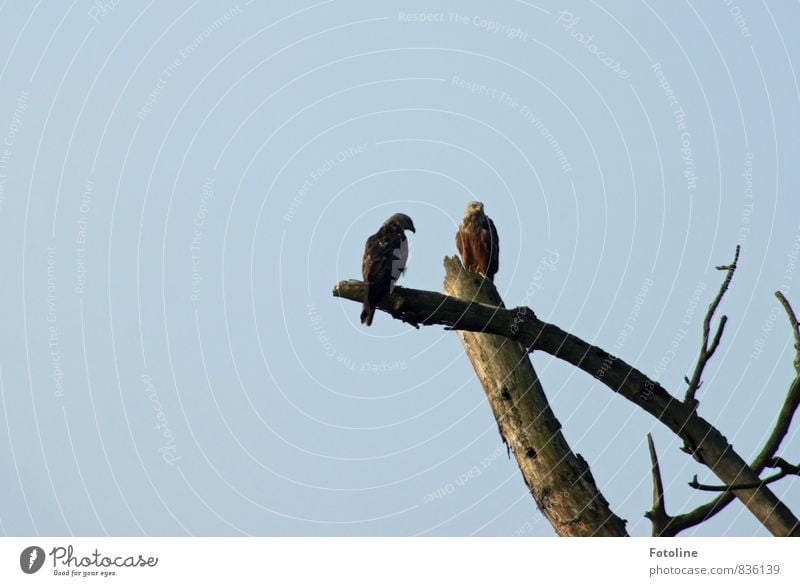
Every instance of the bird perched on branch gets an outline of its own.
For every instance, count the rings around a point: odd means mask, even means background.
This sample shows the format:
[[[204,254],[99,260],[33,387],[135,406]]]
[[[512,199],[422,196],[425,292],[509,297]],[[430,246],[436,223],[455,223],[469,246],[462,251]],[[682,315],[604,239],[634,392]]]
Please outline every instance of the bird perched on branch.
[[[377,305],[386,294],[392,292],[396,281],[405,270],[408,256],[408,242],[405,234],[405,230],[415,231],[412,219],[408,215],[397,213],[387,219],[378,231],[367,239],[362,262],[362,273],[365,285],[361,322],[367,326],[371,326]]]
[[[483,203],[476,201],[470,201],[466,207],[463,218],[456,235],[456,245],[461,257],[464,267],[471,272],[480,273],[492,281],[499,268],[499,238],[494,223],[485,213]]]

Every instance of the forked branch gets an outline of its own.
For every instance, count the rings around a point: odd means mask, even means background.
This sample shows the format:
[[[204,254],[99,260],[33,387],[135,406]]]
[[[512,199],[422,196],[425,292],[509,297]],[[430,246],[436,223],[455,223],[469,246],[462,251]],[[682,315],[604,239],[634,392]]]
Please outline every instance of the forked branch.
[[[652,535],[658,537],[674,536],[673,525],[673,518],[667,513],[665,503],[663,483],[656,451],[652,435],[648,433],[647,437],[649,450],[651,461],[651,468],[653,488],[653,505],[651,510],[646,512],[644,516],[650,520],[652,524]]]
[[[723,492],[713,500],[690,511],[672,518],[671,525],[676,533],[694,526],[709,519],[722,510],[735,498],[732,491],[746,487],[761,486],[778,480],[793,473],[793,467],[780,458],[776,458],[776,454],[789,431],[794,416],[800,406],[800,326],[793,308],[782,292],[778,291],[774,294],[785,310],[793,333],[795,353],[793,364],[797,374],[791,383],[781,409],[771,432],[760,451],[751,464],[751,468],[755,474],[760,476],[766,468],[773,468],[772,463],[785,462],[780,472],[763,480],[744,482],[738,481],[711,488]],[[711,485],[700,484],[695,477],[689,486],[697,485],[700,490]]]
[[[728,289],[736,269],[740,253],[740,246],[737,244],[733,262],[728,265],[717,266],[716,269],[726,271],[727,273],[716,296],[707,310],[703,324],[703,334],[701,347],[697,362],[691,379],[685,377],[687,388],[684,401],[690,408],[696,409],[698,405],[696,394],[702,384],[701,377],[706,366],[718,347],[727,321],[727,316],[723,314],[712,339],[711,337],[711,323],[714,315]]]

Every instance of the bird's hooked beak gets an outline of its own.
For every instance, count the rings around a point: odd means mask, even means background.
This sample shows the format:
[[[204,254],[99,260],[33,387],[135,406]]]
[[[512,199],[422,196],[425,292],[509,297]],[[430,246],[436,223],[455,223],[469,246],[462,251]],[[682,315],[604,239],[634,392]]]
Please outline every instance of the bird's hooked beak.
[[[411,225],[410,228],[409,228],[412,233],[416,233],[416,231],[413,225]]]

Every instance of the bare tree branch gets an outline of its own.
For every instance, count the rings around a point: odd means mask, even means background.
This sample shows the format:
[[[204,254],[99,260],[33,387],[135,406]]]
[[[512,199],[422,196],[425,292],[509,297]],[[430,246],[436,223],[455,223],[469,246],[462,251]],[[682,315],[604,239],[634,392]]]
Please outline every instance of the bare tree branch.
[[[652,524],[652,535],[655,537],[663,537],[674,536],[672,529],[673,518],[666,511],[663,484],[658,460],[652,436],[649,432],[647,436],[652,468],[653,494],[653,506],[651,510],[646,512],[644,516],[650,520]]]
[[[695,458],[710,468],[724,484],[733,485],[739,482],[759,482],[759,477],[735,451],[723,435],[684,403],[671,395],[658,383],[613,355],[537,318],[529,308],[504,309],[430,292],[398,287],[379,304],[379,308],[404,321],[415,324],[427,325],[442,324],[459,330],[497,334],[521,342],[528,351],[541,350],[567,361],[598,379],[610,388],[652,415],[680,437],[691,447]],[[798,519],[767,487],[763,486],[755,489],[737,490],[733,492],[770,532],[776,535],[800,535]],[[341,281],[334,289],[334,295],[360,302],[363,297],[363,282]]]
[[[789,302],[781,292],[777,291],[775,295],[785,309],[792,329],[795,342],[796,355],[793,362],[797,375],[791,383],[783,404],[771,433],[759,453],[752,462],[751,467],[755,474],[760,476],[773,460],[783,440],[788,433],[794,416],[800,406],[800,327],[796,315]],[[673,517],[672,526],[676,529],[676,533],[692,527],[709,519],[722,510],[735,498],[731,491],[725,491],[713,500],[686,513]],[[737,486],[736,482],[727,485]],[[757,484],[762,484],[760,479]]]
[[[743,483],[736,485],[708,485],[699,483],[696,474],[689,483],[690,487],[700,490],[714,492],[729,492],[731,491],[755,488],[772,483],[790,475],[796,475],[800,476],[800,465],[793,465],[779,457],[775,457],[767,466],[771,468],[777,468],[781,470],[777,473],[765,478],[756,483]]]
[[[761,452],[756,456],[751,465],[753,472],[760,476],[777,451],[783,439],[787,434],[794,414],[800,404],[800,375],[793,380],[772,432],[762,448]],[[731,492],[725,492],[713,500],[686,513],[673,517],[672,525],[677,533],[706,521],[725,508],[736,496]]]
[[[737,266],[740,253],[740,246],[736,245],[734,261],[729,265],[716,266],[716,270],[723,270],[727,272],[726,276],[721,285],[717,295],[709,306],[703,324],[703,335],[700,353],[691,379],[685,378],[687,388],[684,401],[690,408],[697,409],[698,402],[695,396],[702,383],[701,377],[706,366],[719,345],[727,320],[727,315],[722,316],[713,339],[709,343],[712,319],[730,284]]]
[[[775,295],[784,308],[786,312],[791,325],[795,342],[794,343],[796,354],[793,364],[796,371],[800,375],[800,324],[793,309],[788,301],[781,291],[776,291]]]

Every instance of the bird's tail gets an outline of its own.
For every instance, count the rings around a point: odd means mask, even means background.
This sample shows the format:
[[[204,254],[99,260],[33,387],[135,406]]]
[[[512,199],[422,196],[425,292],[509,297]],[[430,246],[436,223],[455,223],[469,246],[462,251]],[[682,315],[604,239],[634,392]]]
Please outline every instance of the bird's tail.
[[[363,307],[360,318],[361,318],[361,323],[367,326],[371,326],[375,312],[375,308],[370,306],[368,302],[365,300],[362,306]]]
[[[367,326],[371,326],[373,319],[375,311],[375,307],[371,305],[369,297],[370,291],[369,283],[365,283],[365,288],[361,316],[360,314],[361,323]]]

